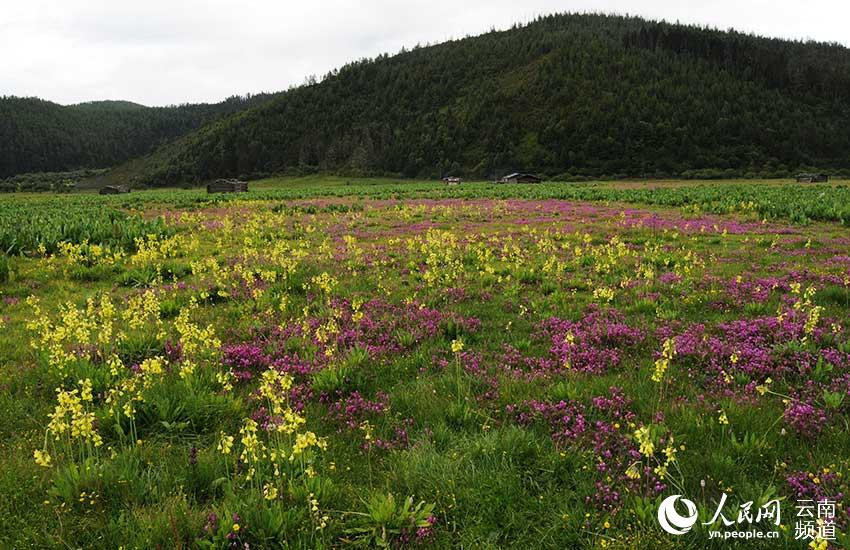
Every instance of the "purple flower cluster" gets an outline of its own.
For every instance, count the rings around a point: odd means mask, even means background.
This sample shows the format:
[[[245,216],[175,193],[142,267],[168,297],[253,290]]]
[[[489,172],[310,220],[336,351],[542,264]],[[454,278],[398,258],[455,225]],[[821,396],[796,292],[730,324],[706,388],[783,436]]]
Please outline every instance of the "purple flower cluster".
[[[825,412],[809,403],[797,401],[792,401],[786,408],[783,414],[783,421],[800,436],[807,438],[814,438],[821,433],[823,429],[827,424],[827,418]]]
[[[269,367],[272,361],[270,357],[264,353],[260,346],[254,343],[225,345],[222,350],[223,354],[223,364],[231,369],[236,378],[241,381],[249,380]]]
[[[182,352],[183,354],[182,346],[179,341],[175,342],[167,341],[164,346],[165,356],[170,364],[174,364],[180,362],[182,359]]]
[[[835,524],[844,530],[850,521],[850,510],[843,501],[846,494],[846,484],[840,474],[831,469],[821,469],[814,472],[796,471],[786,476],[786,483],[790,491],[791,496],[797,501],[810,501],[814,504],[826,501],[837,503],[842,503],[836,507]]]
[[[275,367],[292,374],[306,374],[314,370],[319,370],[328,364],[332,357],[338,357],[355,348],[366,350],[371,358],[379,358],[403,351],[406,347],[415,345],[441,334],[443,325],[450,322],[464,333],[474,333],[480,326],[479,320],[426,307],[416,302],[396,304],[378,298],[367,301],[360,306],[356,316],[350,301],[343,298],[333,298],[328,309],[339,330],[320,339],[317,335],[330,319],[325,315],[318,315],[289,322],[281,326],[277,323],[253,329],[249,334],[249,341],[266,351]],[[303,356],[287,355],[285,351],[293,339],[305,340],[314,348],[314,352]]]
[[[723,371],[741,372],[760,378],[810,370],[817,359],[813,354],[787,351],[786,343],[801,340],[804,336],[805,315],[793,309],[786,310],[781,320],[778,316],[760,317],[752,319],[741,319],[718,324],[715,331],[709,332],[704,324],[694,324],[676,338],[678,356],[700,367],[710,375],[718,375]],[[823,330],[817,329],[813,335],[816,342],[823,334]]]
[[[233,549],[248,550],[249,546],[248,544],[240,541],[240,536],[245,532],[246,528],[238,514],[234,512],[232,516],[233,525],[225,537],[229,543],[228,547]]]
[[[584,317],[577,321],[565,320],[553,317],[541,323],[541,330],[551,339],[552,345],[550,351],[556,358],[560,365],[576,371],[598,373],[606,371],[619,365],[623,349],[643,342],[644,336],[641,331],[627,325],[622,314],[613,309],[602,309],[596,306],[590,306]]]
[[[838,501],[843,499],[844,493],[840,491],[841,479],[837,472],[823,470],[817,473],[812,473],[804,471],[793,472],[786,477],[786,482],[792,494],[796,499],[803,500],[811,500],[820,501],[826,499]]]
[[[389,408],[388,395],[382,392],[377,392],[375,399],[371,400],[363,397],[357,390],[346,396],[342,396],[338,394],[321,396],[320,401],[328,407],[328,417],[341,425],[346,426],[350,429],[357,429],[361,422],[371,417],[383,415]]]
[[[496,373],[492,369],[488,369],[481,354],[475,351],[466,350],[459,353],[456,358],[460,363],[461,369],[476,380],[476,384],[486,388],[483,392],[477,395],[476,399],[480,402],[495,400],[499,394],[499,379]],[[450,368],[455,359],[454,355],[448,356],[446,355],[442,356],[435,354],[432,358],[431,364],[436,367],[440,372]],[[427,368],[422,368],[421,372],[427,371]]]
[[[222,526],[220,519],[216,513],[212,512],[207,517],[203,529],[203,533],[212,539],[214,547],[224,547],[232,549],[245,550],[249,550],[250,547],[248,543],[243,541],[242,537],[246,531],[246,527],[237,513],[233,513],[231,517],[232,521],[229,527]]]
[[[208,534],[213,534],[218,530],[219,524],[219,519],[216,513],[212,512],[207,517],[205,525],[204,523],[203,531]]]
[[[567,402],[562,400],[556,403],[549,403],[533,400],[524,402],[520,405],[506,405],[506,413],[515,415],[517,423],[523,426],[528,426],[538,421],[542,421],[549,426],[551,436],[556,445],[560,447],[566,447],[573,443],[586,433],[589,427],[589,423],[586,417],[586,408],[583,404],[571,401]]]
[[[393,541],[396,545],[402,547],[407,546],[424,544],[428,543],[433,536],[434,528],[437,523],[437,519],[434,515],[430,515],[425,521],[428,525],[418,527],[414,525],[402,528],[400,533],[397,538]]]
[[[525,426],[541,423],[547,426],[557,448],[593,453],[596,473],[601,477],[597,481],[594,495],[587,497],[587,502],[603,512],[614,514],[621,508],[624,500],[624,492],[639,493],[655,496],[667,488],[648,465],[643,466],[639,480],[626,476],[627,469],[642,459],[637,444],[630,436],[626,427],[634,423],[636,416],[629,408],[630,403],[621,388],[611,387],[609,395],[593,397],[589,405],[576,401],[561,401],[554,403],[535,401],[526,401],[518,405],[507,405],[506,412],[514,417],[518,424]]]

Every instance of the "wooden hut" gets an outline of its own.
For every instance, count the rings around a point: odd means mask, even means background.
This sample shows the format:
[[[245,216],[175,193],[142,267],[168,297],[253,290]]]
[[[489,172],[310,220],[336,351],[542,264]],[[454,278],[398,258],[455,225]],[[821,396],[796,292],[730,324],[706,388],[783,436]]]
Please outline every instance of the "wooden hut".
[[[796,176],[796,181],[803,183],[821,183],[829,181],[829,175],[820,173],[801,173]]]
[[[540,183],[543,179],[533,174],[527,173],[516,173],[512,173],[505,176],[500,179],[498,183]]]
[[[101,195],[122,194],[129,193],[130,191],[129,187],[121,185],[108,185],[100,188],[99,193]]]
[[[442,180],[446,185],[451,186],[455,186],[459,185],[462,181],[463,180],[459,177],[448,176],[443,178],[442,179]]]
[[[248,184],[247,182],[234,179],[218,179],[207,185],[207,193],[220,193],[243,192],[248,192]]]

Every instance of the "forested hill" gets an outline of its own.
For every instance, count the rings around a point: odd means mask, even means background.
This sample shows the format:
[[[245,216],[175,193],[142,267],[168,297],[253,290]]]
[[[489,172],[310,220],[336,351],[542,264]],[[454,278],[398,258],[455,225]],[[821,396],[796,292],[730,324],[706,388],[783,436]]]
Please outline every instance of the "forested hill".
[[[528,25],[348,64],[313,85],[291,90],[265,105],[215,122],[114,173],[130,183],[161,185],[227,176],[288,172],[332,171],[353,174],[395,174],[430,178],[448,173],[482,178],[510,170],[536,171],[549,176],[707,176],[784,175],[810,166],[834,172],[850,170],[850,51],[840,45],[796,42],[613,16],[589,15],[544,16]]]
[[[0,178],[20,173],[70,170],[113,166],[134,157],[148,153],[161,144],[185,134],[219,118],[264,103],[273,97],[267,93],[243,97],[235,96],[216,104],[191,104],[169,107],[148,107],[125,101],[102,101],[65,106],[35,98],[0,97]]]

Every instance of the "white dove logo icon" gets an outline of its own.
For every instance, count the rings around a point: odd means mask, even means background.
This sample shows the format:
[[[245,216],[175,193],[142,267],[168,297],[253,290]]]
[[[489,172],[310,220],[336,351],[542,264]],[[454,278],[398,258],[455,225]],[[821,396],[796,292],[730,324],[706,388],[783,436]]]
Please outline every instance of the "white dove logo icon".
[[[698,515],[696,506],[693,502],[678,495],[671,495],[662,501],[657,514],[659,523],[666,532],[675,535],[681,535],[687,533],[696,522]],[[681,499],[687,510],[687,515],[683,516],[678,513],[675,508],[676,501]]]

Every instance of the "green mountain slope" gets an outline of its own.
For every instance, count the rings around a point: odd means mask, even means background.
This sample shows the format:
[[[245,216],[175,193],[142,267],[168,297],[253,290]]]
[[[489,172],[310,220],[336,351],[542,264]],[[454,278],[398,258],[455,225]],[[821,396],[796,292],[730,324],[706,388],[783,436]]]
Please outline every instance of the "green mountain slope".
[[[34,98],[0,97],[0,178],[22,173],[70,170],[113,166],[148,152],[168,141],[185,134],[219,118],[267,102],[273,96],[263,94],[249,97],[233,97],[216,104],[201,104],[151,108],[125,101],[99,101],[66,106]]]
[[[449,173],[484,178],[510,170],[537,171],[547,175],[620,176],[663,176],[782,175],[808,166],[842,172],[850,169],[850,50],[839,45],[793,42],[622,17],[591,15],[560,15],[541,18],[525,26],[349,64],[314,85],[291,90],[268,104],[222,119],[182,138],[119,172],[124,181],[152,185],[197,181],[223,176],[322,170],[353,174],[396,174],[429,178]]]
[[[534,171],[550,176],[700,176],[783,175],[809,167],[850,174],[850,50],[840,45],[794,42],[616,16],[591,15],[553,15],[511,29],[347,64],[315,84],[287,91],[266,104],[219,119],[113,171],[112,180],[148,186],[202,181],[225,176],[326,171],[356,175],[378,174],[431,177],[452,173],[469,177],[488,177],[514,170]]]

